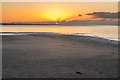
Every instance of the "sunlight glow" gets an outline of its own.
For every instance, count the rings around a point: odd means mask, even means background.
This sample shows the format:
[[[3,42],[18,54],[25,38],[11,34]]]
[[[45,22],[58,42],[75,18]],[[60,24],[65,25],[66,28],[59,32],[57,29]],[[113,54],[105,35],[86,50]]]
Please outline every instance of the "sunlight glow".
[[[63,10],[56,8],[50,8],[52,9],[47,9],[44,13],[43,15],[46,19],[56,21],[60,21],[65,19],[69,17],[70,16],[68,12],[66,12]]]

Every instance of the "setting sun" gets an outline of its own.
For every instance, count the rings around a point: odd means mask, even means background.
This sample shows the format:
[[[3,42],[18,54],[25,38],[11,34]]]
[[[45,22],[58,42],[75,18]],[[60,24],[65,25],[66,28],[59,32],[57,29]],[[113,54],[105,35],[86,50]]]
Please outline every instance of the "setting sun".
[[[55,21],[59,20],[60,21],[65,19],[69,17],[70,16],[69,13],[68,13],[61,9],[57,8],[50,8],[52,9],[47,9],[43,14],[43,16],[47,19]]]

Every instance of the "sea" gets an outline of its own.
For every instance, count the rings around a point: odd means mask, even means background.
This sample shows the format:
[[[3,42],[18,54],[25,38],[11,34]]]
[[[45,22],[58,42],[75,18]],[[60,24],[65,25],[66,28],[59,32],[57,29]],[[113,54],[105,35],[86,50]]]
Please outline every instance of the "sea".
[[[38,32],[51,33],[61,34],[70,35],[86,36],[99,37],[107,39],[112,40],[118,41],[118,26],[116,25],[102,25],[86,26],[68,26],[64,25],[66,26],[62,25],[2,25],[2,27],[0,35],[21,35],[20,32],[26,32],[33,33],[33,34],[37,32],[38,34]],[[23,33],[22,35],[24,35]]]

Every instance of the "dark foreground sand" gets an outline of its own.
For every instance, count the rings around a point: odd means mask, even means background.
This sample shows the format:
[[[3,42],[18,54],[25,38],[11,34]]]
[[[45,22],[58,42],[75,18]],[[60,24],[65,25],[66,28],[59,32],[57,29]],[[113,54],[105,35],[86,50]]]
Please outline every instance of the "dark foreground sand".
[[[79,37],[79,38],[75,36],[55,35],[44,35],[40,34],[42,35],[26,35],[22,36],[18,35],[18,36],[13,35],[9,36],[3,36],[3,78],[114,78],[118,76],[118,48],[116,44],[105,43],[98,41],[94,41],[90,39],[87,39],[87,37]]]

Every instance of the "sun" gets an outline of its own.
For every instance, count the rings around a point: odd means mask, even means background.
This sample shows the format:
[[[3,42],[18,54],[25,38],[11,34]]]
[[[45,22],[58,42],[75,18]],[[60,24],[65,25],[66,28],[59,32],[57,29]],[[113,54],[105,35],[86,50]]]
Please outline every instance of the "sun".
[[[52,9],[47,9],[44,13],[43,15],[46,19],[54,21],[60,21],[65,19],[69,17],[69,16],[68,12],[65,11],[61,9],[55,8],[50,8]]]

